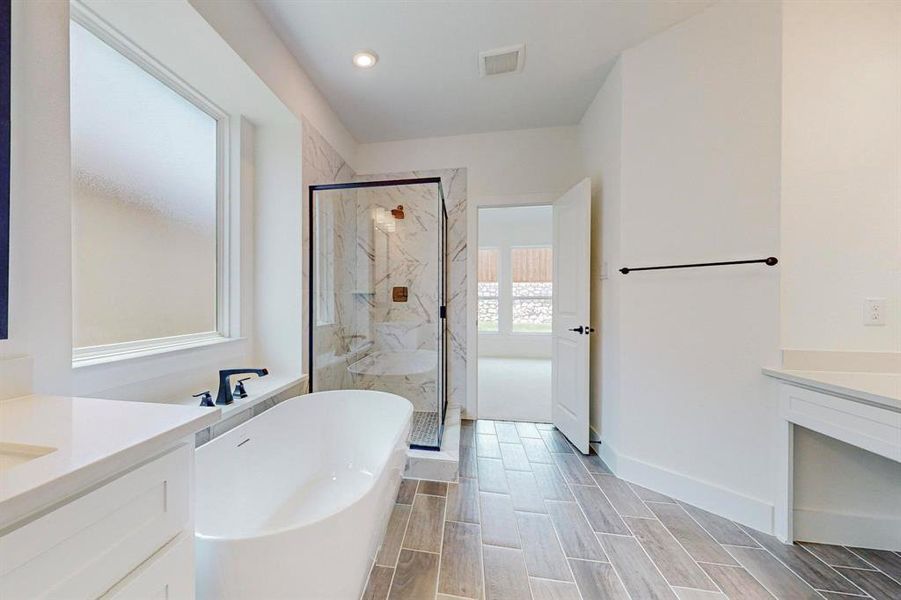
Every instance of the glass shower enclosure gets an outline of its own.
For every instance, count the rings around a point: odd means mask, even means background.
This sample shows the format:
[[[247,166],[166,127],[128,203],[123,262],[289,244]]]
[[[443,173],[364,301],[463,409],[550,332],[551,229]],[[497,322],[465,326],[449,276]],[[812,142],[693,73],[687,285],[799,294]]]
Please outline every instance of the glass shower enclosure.
[[[310,186],[309,369],[311,391],[348,389],[377,390],[399,395],[410,401],[414,410],[410,441],[411,448],[440,449],[447,403],[446,258],[447,216],[440,177],[316,185]]]

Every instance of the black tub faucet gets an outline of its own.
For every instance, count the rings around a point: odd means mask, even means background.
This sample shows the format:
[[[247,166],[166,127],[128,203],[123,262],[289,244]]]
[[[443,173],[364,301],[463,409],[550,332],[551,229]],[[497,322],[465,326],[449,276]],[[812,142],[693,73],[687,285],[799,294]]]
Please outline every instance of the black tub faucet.
[[[268,374],[268,370],[264,368],[262,369],[227,369],[219,371],[219,385],[216,402],[217,405],[228,405],[234,402],[232,391],[229,380],[230,376],[249,373],[262,377]]]

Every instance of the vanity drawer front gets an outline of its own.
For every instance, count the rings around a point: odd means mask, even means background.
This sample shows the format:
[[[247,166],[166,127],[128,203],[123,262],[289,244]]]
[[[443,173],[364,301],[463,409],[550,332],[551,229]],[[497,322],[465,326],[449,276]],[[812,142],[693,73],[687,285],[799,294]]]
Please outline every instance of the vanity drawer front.
[[[783,383],[781,393],[783,410],[785,418],[794,423],[894,460],[901,461],[901,413],[895,412],[863,403]]]
[[[193,451],[187,444],[182,446],[64,505],[0,538],[0,598],[12,600],[42,598],[96,598],[107,591],[190,524],[190,479],[193,468]]]
[[[194,600],[194,558],[193,531],[184,531],[156,554],[121,581],[99,600]]]

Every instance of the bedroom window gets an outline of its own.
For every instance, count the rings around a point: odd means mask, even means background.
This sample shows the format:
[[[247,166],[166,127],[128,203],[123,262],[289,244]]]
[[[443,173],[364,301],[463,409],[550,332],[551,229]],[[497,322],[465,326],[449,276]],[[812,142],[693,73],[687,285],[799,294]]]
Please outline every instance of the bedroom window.
[[[512,299],[512,333],[550,333],[552,329],[552,310],[553,284],[552,274],[553,256],[551,247],[513,247],[511,251]]]
[[[478,254],[478,332],[497,332],[499,328],[499,291],[498,268],[498,248],[480,248]]]

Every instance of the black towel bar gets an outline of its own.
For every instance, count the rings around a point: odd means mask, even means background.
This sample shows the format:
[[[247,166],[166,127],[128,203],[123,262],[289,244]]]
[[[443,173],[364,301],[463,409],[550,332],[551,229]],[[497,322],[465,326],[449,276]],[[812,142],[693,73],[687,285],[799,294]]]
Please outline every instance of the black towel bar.
[[[778,259],[772,256],[767,258],[761,259],[704,263],[673,265],[631,268],[625,267],[618,270],[624,275],[634,271],[659,270],[704,267],[749,264],[762,263],[772,267],[778,263]]]

